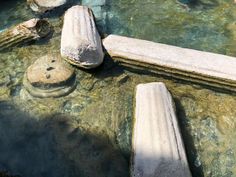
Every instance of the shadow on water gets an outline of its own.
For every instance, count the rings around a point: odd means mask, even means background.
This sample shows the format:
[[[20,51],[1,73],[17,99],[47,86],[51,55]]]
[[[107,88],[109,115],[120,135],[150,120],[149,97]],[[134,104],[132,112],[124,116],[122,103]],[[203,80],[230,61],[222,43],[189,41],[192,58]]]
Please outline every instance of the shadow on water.
[[[1,101],[0,106],[0,170],[4,171],[0,173],[0,177],[10,177],[9,174],[24,177],[62,177],[60,176],[70,177],[129,177],[129,163],[125,158],[122,151],[113,145],[104,131],[96,127],[78,122],[74,117],[63,114],[56,114],[48,116],[39,120],[27,114],[9,102]],[[180,174],[176,174],[176,169],[180,166],[179,162],[167,157],[159,157],[163,163],[160,166],[160,170],[154,172],[157,174],[163,174],[163,172],[168,172],[166,177],[172,177],[174,173],[176,177],[181,177]],[[184,128],[182,132],[187,143],[187,153],[191,164],[193,163],[195,151],[194,145],[190,146],[192,142],[191,137]],[[201,167],[196,168],[191,168],[194,177],[204,177],[201,171]],[[184,119],[185,113],[178,101],[176,101],[178,112],[178,116]],[[155,162],[159,159],[153,159],[153,157],[145,156],[145,162]],[[138,169],[138,173],[143,174],[145,173]]]
[[[38,176],[49,177],[59,177],[63,176],[68,177],[73,177],[77,176],[84,177],[129,177],[128,163],[122,155],[121,151],[113,146],[108,137],[99,127],[95,127],[83,124],[83,125],[72,117],[64,114],[56,114],[37,120],[33,117],[22,111],[11,103],[2,101],[0,104],[0,159],[0,169],[3,171],[7,171],[13,175],[19,175],[23,177],[34,177]]]
[[[203,169],[202,165],[200,165],[196,164],[196,162],[198,154],[191,134],[187,127],[187,117],[184,108],[179,100],[180,99],[174,98],[175,103],[176,107],[176,113],[179,120],[179,124],[182,136],[184,141],[186,152],[188,159],[188,160],[192,174],[193,177],[204,177]]]

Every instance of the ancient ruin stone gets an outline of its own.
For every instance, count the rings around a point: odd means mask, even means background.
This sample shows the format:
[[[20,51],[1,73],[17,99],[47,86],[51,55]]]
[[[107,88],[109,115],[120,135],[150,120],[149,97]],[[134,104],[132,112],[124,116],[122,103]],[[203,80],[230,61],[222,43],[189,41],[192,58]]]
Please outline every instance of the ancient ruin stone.
[[[11,29],[7,29],[0,33],[0,51],[3,50],[7,49],[20,45],[30,42],[34,40],[38,40],[39,39],[47,36],[51,31],[52,30],[50,25],[48,21],[41,19],[35,18],[19,24],[10,28]]]
[[[39,13],[43,13],[44,12],[55,8],[66,4],[70,0],[27,0],[28,5],[29,5],[32,10]]]
[[[183,142],[175,111],[175,106],[171,96],[164,83],[160,82],[152,82],[154,83],[139,84],[136,89],[136,101],[134,119],[134,124],[132,138],[132,147],[133,151],[131,171],[131,177],[158,177],[156,176],[165,177],[192,177],[191,172],[190,172]]]
[[[66,13],[64,17],[64,23],[62,31],[61,44],[61,55],[70,63],[86,69],[94,68],[100,65],[103,61],[104,55],[101,43],[101,39],[97,31],[94,20],[92,12],[88,7],[82,6],[74,6],[69,9]]]
[[[142,68],[149,71],[173,78],[193,82],[202,85],[213,87],[221,90],[232,91],[236,92],[236,58],[224,55],[190,49],[173,46],[149,41],[131,38],[122,36],[114,35],[110,35],[103,40],[103,45],[108,54],[114,59],[125,65],[135,68]]]
[[[39,97],[58,97],[66,95],[73,91],[75,87],[75,74],[73,69],[61,60],[59,56],[49,56],[47,55],[37,60],[29,67],[28,68],[25,74],[24,81],[24,85],[26,89],[32,96]]]

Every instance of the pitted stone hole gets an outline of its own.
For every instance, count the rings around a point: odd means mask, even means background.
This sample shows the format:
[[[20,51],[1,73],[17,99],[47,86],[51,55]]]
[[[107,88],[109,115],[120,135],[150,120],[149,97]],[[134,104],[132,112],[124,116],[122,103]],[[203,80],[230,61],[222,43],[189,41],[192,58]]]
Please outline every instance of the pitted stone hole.
[[[53,67],[49,67],[45,70],[50,71],[54,69],[56,68]]]
[[[51,63],[53,63],[57,60],[51,60]]]
[[[52,76],[50,74],[46,74],[46,78],[48,79]]]

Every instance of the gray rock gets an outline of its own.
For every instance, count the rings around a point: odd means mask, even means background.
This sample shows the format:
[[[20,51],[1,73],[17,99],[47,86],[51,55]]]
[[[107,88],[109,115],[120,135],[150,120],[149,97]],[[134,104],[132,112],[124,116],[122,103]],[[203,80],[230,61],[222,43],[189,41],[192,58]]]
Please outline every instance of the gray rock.
[[[82,6],[74,6],[68,10],[65,14],[64,19],[64,23],[62,31],[61,44],[61,53],[62,57],[70,63],[77,66],[88,69],[98,67],[103,61],[104,55],[99,34],[97,31],[94,20],[92,12],[88,7]]]
[[[232,91],[236,91],[236,58],[228,56],[206,52],[189,49],[162,44],[144,40],[137,39],[114,35],[111,35],[103,40],[103,44],[107,52],[111,56],[116,60],[120,61],[123,63],[132,67],[141,67],[146,69],[151,70],[157,73],[175,78],[184,80],[215,87],[222,89],[226,89]]]

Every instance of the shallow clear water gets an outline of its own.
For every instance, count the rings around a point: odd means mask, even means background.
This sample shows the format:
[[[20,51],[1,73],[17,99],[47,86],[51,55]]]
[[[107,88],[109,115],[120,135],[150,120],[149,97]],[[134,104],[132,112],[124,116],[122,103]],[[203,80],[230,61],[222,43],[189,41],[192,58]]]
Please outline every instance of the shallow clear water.
[[[57,14],[53,14],[54,17],[49,19],[54,28],[54,33],[51,39],[43,41],[0,54],[0,151],[0,170],[7,171],[11,174],[26,177],[39,176],[50,177],[65,176],[72,177],[76,176],[85,177],[129,177],[129,170],[130,144],[134,94],[135,86],[140,83],[159,81],[165,82],[173,96],[176,104],[179,121],[181,127],[192,172],[194,177],[232,177],[236,176],[236,162],[235,157],[236,149],[235,134],[236,122],[236,97],[229,93],[224,93],[189,83],[174,80],[142,71],[120,66],[107,57],[103,65],[97,69],[89,72],[77,69],[77,86],[75,91],[66,97],[54,99],[40,99],[31,97],[23,88],[22,81],[25,70],[30,65],[38,58],[48,54],[59,53],[60,45],[60,35],[62,24],[62,18],[57,18]],[[81,2],[93,8],[100,31],[106,34],[115,33],[180,46],[236,56],[235,45],[236,39],[235,28],[236,6],[230,1],[213,1],[199,2],[196,6],[186,7],[172,0],[163,1],[153,0],[144,1],[138,0],[119,0],[101,1],[84,0]],[[12,25],[31,18],[35,16],[27,7],[24,0],[14,1],[2,2],[0,9],[0,30]]]

